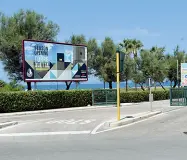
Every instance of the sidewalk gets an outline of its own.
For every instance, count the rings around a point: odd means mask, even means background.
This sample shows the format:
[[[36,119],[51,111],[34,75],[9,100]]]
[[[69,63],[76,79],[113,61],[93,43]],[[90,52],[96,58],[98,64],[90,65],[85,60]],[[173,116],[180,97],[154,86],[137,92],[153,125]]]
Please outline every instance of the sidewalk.
[[[116,107],[116,105],[110,105],[106,106],[93,106],[75,107],[68,108],[52,109],[44,110],[28,111],[20,112],[4,113],[0,113],[0,119],[1,117],[14,116],[24,115],[39,114],[45,113],[62,112],[68,111],[83,110],[88,110],[104,108],[109,108]],[[156,101],[152,103],[152,107],[153,111],[163,110],[162,111],[164,112],[179,108],[183,107],[181,106],[176,107],[174,106],[170,106],[169,101],[170,100],[165,100],[161,101]],[[133,107],[133,110],[137,110],[150,111],[151,109],[150,102],[141,102],[139,103],[121,103],[121,109],[123,110],[124,107]]]
[[[3,122],[10,121],[11,117],[19,117],[17,118],[24,116],[24,117],[28,116],[32,117],[32,115],[35,116],[42,116],[40,117],[50,114],[57,114],[57,115],[71,112],[71,113],[82,112],[87,112],[89,116],[91,112],[92,111],[99,112],[99,114],[103,115],[104,113],[104,117],[107,114],[112,116],[113,114],[113,118],[117,113],[117,109],[116,105],[110,105],[106,106],[92,106],[78,107],[66,108],[56,109],[44,110],[30,111],[22,112],[4,113],[0,113],[0,123]],[[122,103],[120,108],[121,112],[121,115],[128,115],[146,112],[150,112],[151,110],[150,102],[143,102],[139,103]],[[169,101],[170,100],[165,100],[161,101],[154,101],[152,104],[152,111],[156,111],[167,112],[174,110],[184,108],[181,106],[170,106]]]

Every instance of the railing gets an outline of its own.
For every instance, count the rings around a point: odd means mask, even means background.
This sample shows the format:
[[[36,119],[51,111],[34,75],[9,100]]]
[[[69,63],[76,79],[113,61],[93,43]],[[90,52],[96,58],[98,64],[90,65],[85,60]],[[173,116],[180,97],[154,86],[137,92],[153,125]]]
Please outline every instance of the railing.
[[[170,105],[173,106],[187,106],[187,88],[185,87],[183,88],[171,88],[170,91]]]
[[[103,105],[116,104],[117,102],[117,90],[115,89],[94,89],[96,90],[92,90],[92,105]]]

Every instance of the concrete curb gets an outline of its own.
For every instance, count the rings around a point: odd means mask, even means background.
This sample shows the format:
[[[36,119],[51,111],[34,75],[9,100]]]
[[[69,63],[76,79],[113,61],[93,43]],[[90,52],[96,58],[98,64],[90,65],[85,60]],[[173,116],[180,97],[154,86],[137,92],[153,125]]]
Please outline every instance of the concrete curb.
[[[0,129],[14,125],[18,124],[19,123],[15,121],[11,121],[11,122],[0,123]]]
[[[133,123],[141,120],[146,119],[150,117],[153,117],[154,116],[162,113],[162,111],[155,111],[157,112],[152,112],[144,115],[129,119],[119,120],[121,121],[106,122],[105,126],[112,127],[116,127],[125,125]]]
[[[101,108],[105,108],[116,107],[116,105],[109,105],[107,106],[92,106],[76,107],[69,108],[53,109],[45,110],[29,111],[21,112],[5,113],[0,113],[0,117],[15,116],[30,115],[35,114],[50,113],[61,112],[68,111],[81,110],[94,109]],[[122,107],[126,106],[137,105],[137,103],[122,103],[121,105]]]

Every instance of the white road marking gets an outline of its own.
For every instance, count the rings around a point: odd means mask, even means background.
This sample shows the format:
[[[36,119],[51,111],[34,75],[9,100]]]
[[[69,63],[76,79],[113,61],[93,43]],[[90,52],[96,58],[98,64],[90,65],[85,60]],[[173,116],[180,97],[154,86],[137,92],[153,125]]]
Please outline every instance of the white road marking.
[[[18,122],[18,124],[9,126],[4,128],[2,128],[1,127],[0,132],[4,130],[6,130],[17,127],[23,125],[31,123],[40,122],[48,120],[51,120],[55,118],[49,118],[47,119],[41,119],[33,121],[33,120],[20,121],[16,121]]]
[[[73,124],[71,125],[76,124],[81,124],[82,125],[91,123],[95,121],[96,121],[96,119],[92,119],[88,120],[90,119],[86,120],[82,119],[78,120],[71,119],[69,120],[55,120],[46,122],[46,124],[56,124],[54,123],[61,124],[63,123],[68,124]]]
[[[96,134],[97,130],[102,126],[103,126],[105,122],[103,122],[101,123],[94,128],[91,133],[92,134]]]
[[[40,132],[24,133],[14,133],[0,134],[0,137],[14,137],[29,136],[40,136],[55,135],[66,135],[73,134],[73,135],[77,134],[75,135],[80,134],[88,134],[92,131],[62,131],[58,132]]]
[[[95,119],[90,119],[92,120],[85,120],[82,122],[78,124],[86,124],[96,121]]]

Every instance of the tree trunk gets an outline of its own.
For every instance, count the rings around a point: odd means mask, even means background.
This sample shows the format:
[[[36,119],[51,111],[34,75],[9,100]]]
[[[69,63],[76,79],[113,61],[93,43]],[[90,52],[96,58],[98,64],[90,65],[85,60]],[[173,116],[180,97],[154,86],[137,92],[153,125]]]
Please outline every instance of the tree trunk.
[[[142,84],[140,84],[142,90],[145,91],[145,90]]]
[[[156,91],[156,82],[154,82],[154,85]]]
[[[105,88],[105,80],[104,82],[104,90]]]
[[[109,84],[109,89],[112,89],[112,81],[108,82]]]
[[[172,81],[170,81],[170,87],[172,87]]]
[[[161,83],[161,82],[158,83],[161,85],[162,89],[166,90],[165,89],[164,87]]]
[[[174,89],[177,85],[177,81],[174,81],[174,85],[173,87]]]
[[[31,84],[31,82],[27,82],[27,89],[30,90],[32,89]]]
[[[126,93],[128,90],[128,79],[124,80],[126,81]]]
[[[78,89],[79,83],[80,82],[76,82],[76,89]]]
[[[72,81],[69,82],[69,84],[66,80],[65,84],[66,82],[66,90],[70,90],[69,89],[71,85]]]
[[[137,92],[137,84],[135,82],[135,88]]]

